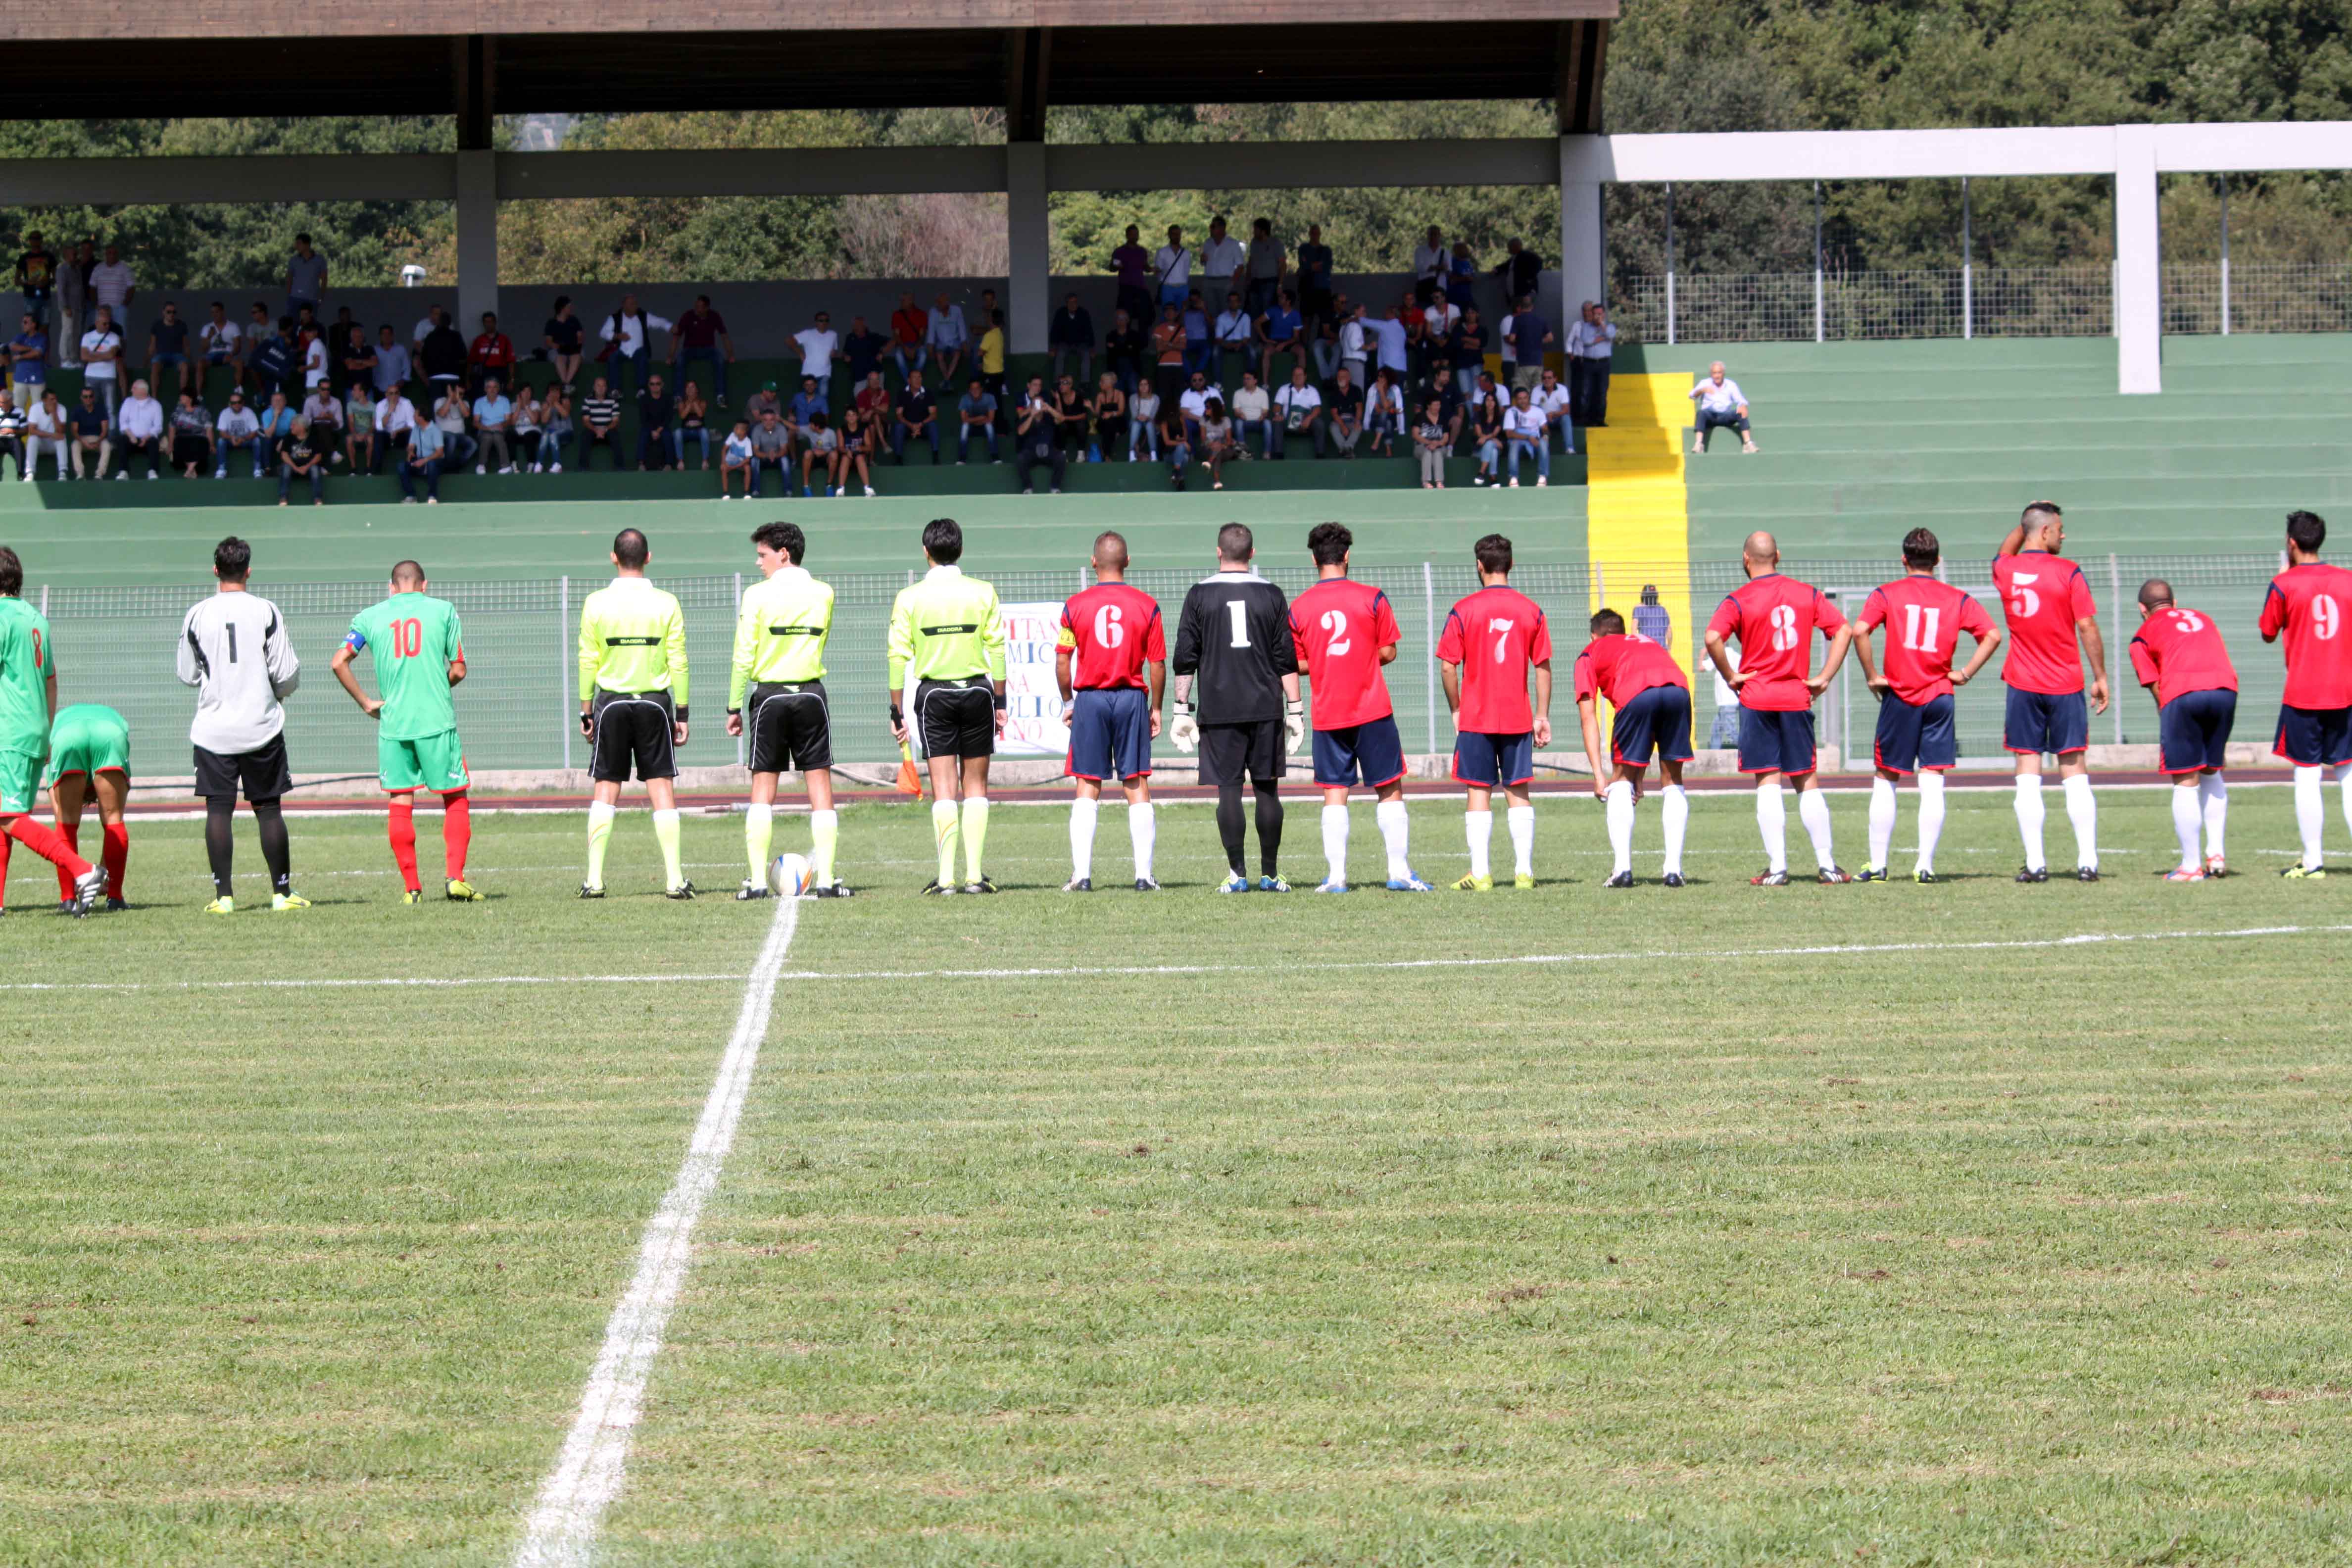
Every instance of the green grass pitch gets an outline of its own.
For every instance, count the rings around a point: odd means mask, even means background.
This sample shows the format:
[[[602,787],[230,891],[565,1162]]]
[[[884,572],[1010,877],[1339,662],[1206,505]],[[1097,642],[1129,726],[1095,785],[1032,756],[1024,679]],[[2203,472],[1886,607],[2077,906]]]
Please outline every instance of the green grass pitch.
[[[848,809],[841,867],[867,896],[803,907],[740,1132],[709,1208],[596,1561],[607,1564],[2310,1563],[2352,1549],[2346,994],[2352,881],[2280,882],[2293,833],[2284,790],[2238,791],[2229,881],[2167,887],[2170,821],[2156,791],[2105,794],[2106,881],[2019,889],[2006,793],[1955,794],[1941,887],[1748,889],[1759,856],[1745,795],[1696,800],[1687,890],[1656,887],[1656,814],[1643,810],[1638,890],[1612,894],[1597,804],[1542,801],[1535,893],[1213,898],[1220,858],[1205,807],[1162,807],[1160,896],[1128,892],[1124,814],[1104,810],[1094,897],[1066,899],[1066,812],[1002,807],[990,837],[999,899],[921,900],[930,841],[919,805]],[[714,900],[665,903],[646,822],[620,820],[604,904],[580,904],[578,816],[480,815],[473,860],[488,904],[400,908],[380,819],[297,819],[297,880],[317,908],[209,921],[198,825],[136,824],[129,914],[62,921],[45,865],[16,854],[0,1013],[0,1563],[500,1564],[510,1561],[654,1209],[679,1167],[772,910],[736,903],[740,819],[690,817],[686,857]],[[1457,804],[1414,805],[1418,868],[1445,881],[1464,869]],[[1312,805],[1293,805],[1286,866],[1299,881],[1320,861]],[[1841,854],[1860,860],[1861,797],[1839,796]],[[1369,806],[1356,818],[1356,875],[1378,868]],[[328,986],[392,977],[486,984]]]

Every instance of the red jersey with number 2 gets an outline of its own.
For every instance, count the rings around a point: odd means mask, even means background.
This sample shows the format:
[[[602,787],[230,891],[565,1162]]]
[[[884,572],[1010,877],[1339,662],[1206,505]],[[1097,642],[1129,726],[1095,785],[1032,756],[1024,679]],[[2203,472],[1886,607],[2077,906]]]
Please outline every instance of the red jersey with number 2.
[[[1855,625],[1864,636],[1883,624],[1889,628],[1881,667],[1895,697],[1915,708],[1953,691],[1951,677],[1958,635],[1964,630],[1981,642],[1993,631],[1990,616],[1973,595],[1928,575],[1907,575],[1872,591]]]
[[[2347,637],[2347,618],[2352,618],[2352,572],[2322,563],[2293,566],[2272,581],[2258,626],[2266,641],[2284,634],[2285,681],[2282,700],[2288,706],[2309,710],[2330,710],[2352,707],[2352,637]]]
[[[1311,685],[1313,728],[1318,731],[1346,729],[1391,715],[1393,710],[1380,657],[1381,649],[1401,641],[1401,633],[1389,600],[1381,590],[1345,578],[1320,579],[1291,601],[1290,625],[1297,658]]]
[[[2084,574],[2076,563],[2045,551],[2024,551],[1993,560],[1992,578],[2002,603],[2011,640],[2004,662],[2003,679],[2011,688],[2041,694],[2060,695],[2082,692],[2085,686],[2077,643],[2076,622],[2095,616],[2095,604]]]
[[[2175,605],[2146,616],[2130,646],[2129,654],[2137,679],[2144,685],[2154,685],[2159,708],[2187,692],[2211,689],[2238,690],[2238,680],[2222,637],[2211,617],[2205,613]]]
[[[1737,637],[1741,647],[1736,668],[1750,676],[1738,689],[1741,707],[1759,711],[1799,711],[1810,708],[1813,697],[1804,683],[1811,671],[1812,632],[1833,633],[1846,623],[1834,603],[1814,587],[1774,573],[1754,577],[1724,599],[1708,624],[1708,631],[1726,637]]]
[[[1138,689],[1145,688],[1144,666],[1149,662],[1164,662],[1167,658],[1161,613],[1151,596],[1123,583],[1108,583],[1087,588],[1066,602],[1057,647],[1073,652],[1073,689]]]
[[[1532,731],[1533,712],[1528,691],[1530,667],[1554,656],[1544,613],[1532,600],[1505,585],[1484,587],[1453,605],[1441,632],[1436,655],[1441,662],[1460,666],[1461,704],[1454,721],[1459,731],[1517,736]]]

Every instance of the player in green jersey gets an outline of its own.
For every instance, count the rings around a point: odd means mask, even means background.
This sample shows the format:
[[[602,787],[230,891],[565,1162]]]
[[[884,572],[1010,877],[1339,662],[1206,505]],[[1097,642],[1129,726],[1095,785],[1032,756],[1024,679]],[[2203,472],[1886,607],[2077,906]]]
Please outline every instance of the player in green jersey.
[[[101,895],[105,883],[104,870],[81,859],[54,831],[32,820],[36,778],[48,746],[58,684],[47,617],[21,598],[24,576],[21,560],[12,549],[0,545],[0,900],[4,900],[10,844],[20,842],[72,876],[71,912],[85,915]]]
[[[987,789],[990,758],[1006,723],[1007,642],[997,593],[991,584],[964,576],[959,564],[963,541],[959,524],[942,518],[927,525],[921,539],[929,571],[897,596],[887,634],[889,708],[894,737],[904,744],[915,730],[921,733],[934,793],[933,816],[939,869],[926,894],[957,892],[953,874],[959,837],[964,850],[964,893],[994,893],[995,886],[982,874],[982,858],[989,812]],[[901,707],[909,676],[913,680],[911,721]]]
[[[123,886],[129,849],[125,808],[129,785],[129,726],[121,712],[99,704],[75,704],[58,711],[50,730],[48,760],[42,784],[49,795],[58,836],[68,847],[79,854],[79,830],[86,804],[95,798],[101,824],[101,863],[106,875],[106,908],[111,911],[125,909]],[[69,913],[76,898],[75,883],[68,867],[60,865],[58,871],[62,908]]]
[[[362,710],[378,722],[380,782],[390,796],[389,837],[404,884],[404,903],[422,902],[413,797],[420,786],[439,793],[444,805],[446,896],[449,901],[479,901],[482,897],[464,878],[470,839],[469,780],[457,728],[452,690],[467,673],[459,617],[451,603],[429,595],[424,568],[412,559],[393,567],[388,596],[357,614],[331,662],[332,673]],[[372,651],[379,699],[370,700],[352,674],[352,664],[362,651]]]
[[[772,837],[772,805],[782,771],[799,769],[811,805],[813,893],[826,898],[850,896],[851,890],[834,872],[838,825],[832,789],[829,707],[822,677],[834,608],[835,592],[802,567],[806,542],[799,527],[778,521],[761,526],[751,536],[763,580],[742,594],[735,640],[727,717],[727,733],[750,736],[751,803],[746,816],[746,847],[751,873],[736,897],[751,900],[768,896],[766,871]]]
[[[680,867],[680,819],[675,802],[676,751],[688,737],[688,674],[682,610],[676,597],[654,586],[646,576],[650,547],[642,531],[625,528],[614,539],[610,555],[617,574],[612,583],[589,595],[583,606],[577,650],[581,729],[591,743],[590,773],[594,794],[588,814],[588,868],[581,898],[604,898],[603,868],[621,791],[632,773],[645,783],[667,875],[666,897],[690,900],[696,893]]]

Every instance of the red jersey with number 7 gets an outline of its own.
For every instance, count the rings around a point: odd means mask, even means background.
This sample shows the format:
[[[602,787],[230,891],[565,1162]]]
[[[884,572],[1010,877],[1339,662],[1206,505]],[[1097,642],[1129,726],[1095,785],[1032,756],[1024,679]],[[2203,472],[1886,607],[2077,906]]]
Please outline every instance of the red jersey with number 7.
[[[1546,617],[1535,602],[1506,585],[1484,586],[1452,606],[1441,632],[1435,657],[1442,662],[1460,666],[1460,708],[1454,721],[1460,732],[1517,736],[1532,731],[1533,712],[1528,690],[1530,668],[1553,658]]]
[[[1066,603],[1057,647],[1073,653],[1072,683],[1074,689],[1138,689],[1145,688],[1144,665],[1167,659],[1162,616],[1154,598],[1123,583],[1106,583],[1085,589]]]
[[[1381,590],[1344,577],[1320,579],[1291,602],[1290,626],[1297,658],[1311,685],[1313,729],[1320,731],[1345,729],[1391,715],[1394,710],[1382,670],[1381,650],[1401,641],[1401,633],[1389,600]]]
[[[1953,692],[1951,678],[1958,635],[1964,630],[1981,642],[1993,633],[1990,617],[1974,595],[1928,575],[1910,574],[1873,590],[1855,623],[1859,634],[1866,635],[1883,624],[1889,629],[1881,667],[1895,696],[1914,708]]]
[[[2322,710],[2352,707],[2352,637],[2347,637],[2347,617],[2352,617],[2352,572],[2327,563],[2315,563],[2292,566],[2272,581],[2258,626],[2266,641],[2284,634],[2286,675],[2282,701],[2289,707]]]
[[[2011,640],[2004,662],[2003,681],[2012,689],[2047,695],[2081,693],[2085,686],[2077,643],[2077,622],[2096,616],[2095,603],[2080,566],[2047,551],[2021,551],[2014,554],[1996,557],[1991,566],[1994,584],[2002,603]]]
[[[1811,645],[1814,629],[1829,635],[1846,624],[1836,605],[1818,589],[1776,573],[1755,576],[1725,598],[1708,623],[1708,631],[1727,638],[1737,636],[1741,650],[1736,667],[1750,677],[1738,688],[1741,707],[1757,711],[1800,711],[1810,708],[1813,697],[1805,683],[1811,669]]]

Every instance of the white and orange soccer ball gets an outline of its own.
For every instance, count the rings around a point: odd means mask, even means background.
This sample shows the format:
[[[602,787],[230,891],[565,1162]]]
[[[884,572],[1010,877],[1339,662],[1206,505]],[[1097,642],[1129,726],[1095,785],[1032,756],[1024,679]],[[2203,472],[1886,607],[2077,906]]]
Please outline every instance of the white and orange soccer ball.
[[[813,869],[808,858],[797,854],[787,853],[777,856],[772,862],[769,870],[770,890],[779,898],[799,898],[810,895],[813,884]]]

